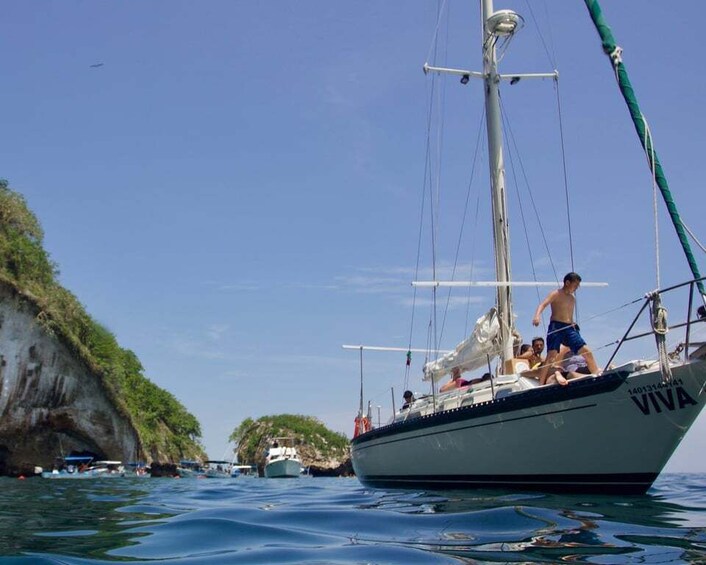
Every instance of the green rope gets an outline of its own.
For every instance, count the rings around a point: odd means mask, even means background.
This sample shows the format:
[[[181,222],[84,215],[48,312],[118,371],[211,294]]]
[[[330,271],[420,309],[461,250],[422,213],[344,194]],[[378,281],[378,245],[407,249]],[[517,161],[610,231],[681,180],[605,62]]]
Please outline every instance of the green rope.
[[[647,156],[650,167],[654,172],[656,181],[659,188],[694,278],[700,279],[701,275],[686,235],[684,227],[669,188],[660,163],[650,137],[646,133],[645,122],[624,65],[620,59],[620,49],[617,45],[612,33],[603,16],[597,0],[584,0],[601,39],[604,52],[608,55],[615,70],[621,92],[627,105],[640,141]],[[702,295],[706,294],[702,281],[698,281],[697,286]]]

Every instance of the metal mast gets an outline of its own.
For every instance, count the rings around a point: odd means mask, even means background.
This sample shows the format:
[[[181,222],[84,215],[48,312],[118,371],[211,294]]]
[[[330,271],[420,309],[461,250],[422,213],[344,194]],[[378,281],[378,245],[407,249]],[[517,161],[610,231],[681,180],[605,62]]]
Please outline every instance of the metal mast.
[[[495,264],[497,287],[497,301],[502,349],[501,363],[513,357],[513,334],[514,322],[512,309],[511,286],[507,284],[511,279],[510,245],[506,198],[505,177],[503,154],[503,142],[499,87],[500,79],[497,67],[496,44],[499,36],[497,25],[498,16],[494,16],[492,0],[481,0],[481,6],[483,67],[490,176]],[[514,32],[514,25],[510,33]]]
[[[501,363],[513,357],[514,316],[512,309],[512,298],[511,287],[515,284],[511,280],[510,245],[507,212],[503,150],[502,121],[500,103],[499,84],[502,79],[514,83],[522,79],[548,78],[557,79],[559,73],[514,73],[510,75],[499,74],[497,66],[496,47],[498,41],[507,42],[524,24],[523,18],[512,10],[500,10],[494,13],[492,0],[480,0],[482,27],[483,72],[478,72],[462,69],[438,67],[424,63],[424,72],[442,73],[461,76],[460,84],[467,84],[471,78],[483,80],[484,85],[487,134],[488,138],[495,262],[496,268],[496,281],[485,283],[471,281],[464,283],[433,281],[429,282],[419,281],[412,283],[417,286],[456,286],[460,284],[468,286],[480,286],[493,285],[497,287],[496,301],[500,323],[500,337],[502,344]],[[518,283],[525,286],[531,283]]]

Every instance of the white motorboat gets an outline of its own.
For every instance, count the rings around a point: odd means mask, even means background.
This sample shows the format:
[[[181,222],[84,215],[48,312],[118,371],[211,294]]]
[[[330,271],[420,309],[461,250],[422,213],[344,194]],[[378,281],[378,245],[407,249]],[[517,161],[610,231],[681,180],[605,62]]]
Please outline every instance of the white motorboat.
[[[293,478],[300,477],[302,472],[302,464],[298,454],[294,446],[294,442],[293,438],[275,438],[273,444],[268,450],[265,461],[264,474],[266,478]]]
[[[617,47],[595,0],[585,0],[629,107],[656,181],[668,208],[694,279],[647,293],[638,314],[617,342],[615,351],[603,365],[603,371],[571,380],[567,386],[541,384],[521,374],[514,358],[517,343],[512,291],[515,286],[534,284],[515,281],[511,275],[503,148],[503,132],[499,85],[538,77],[558,81],[558,73],[504,75],[499,72],[496,46],[503,45],[503,54],[523,21],[513,10],[494,11],[492,0],[481,0],[483,70],[479,72],[424,65],[427,75],[450,74],[460,77],[462,85],[478,78],[484,88],[490,174],[495,270],[496,281],[432,281],[415,283],[418,287],[495,286],[495,305],[479,319],[472,334],[455,349],[424,365],[425,379],[431,382],[431,391],[395,413],[390,423],[373,428],[370,413],[364,416],[362,354],[366,346],[343,346],[361,350],[361,396],[355,436],[351,444],[353,470],[363,484],[376,487],[451,488],[499,487],[572,492],[621,493],[644,493],[653,483],[706,403],[706,344],[694,341],[694,332],[706,323],[704,281],[698,270],[646,128]],[[488,371],[490,378],[440,394],[435,384],[455,369]],[[649,340],[655,344],[655,358],[618,361],[633,340]],[[666,323],[666,306],[683,317]],[[668,352],[666,335],[674,347]]]
[[[257,469],[257,465],[249,465],[233,464],[232,466],[231,477],[235,478],[240,477],[245,477],[250,478],[258,476]]]

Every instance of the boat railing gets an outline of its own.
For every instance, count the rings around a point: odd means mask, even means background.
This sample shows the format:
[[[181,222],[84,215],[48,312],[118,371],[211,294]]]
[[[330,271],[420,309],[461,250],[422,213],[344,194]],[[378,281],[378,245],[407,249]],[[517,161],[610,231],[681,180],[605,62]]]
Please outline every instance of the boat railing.
[[[598,349],[613,347],[610,357],[603,367],[603,373],[614,367],[617,355],[621,352],[625,355],[627,344],[657,336],[664,338],[671,332],[679,329],[683,332],[677,341],[672,340],[672,351],[668,353],[668,363],[686,362],[690,359],[690,349],[699,348],[691,357],[706,358],[706,337],[702,340],[694,340],[694,327],[706,322],[706,299],[699,293],[698,284],[706,279],[703,277],[647,293],[643,298],[629,303],[643,302],[627,330],[620,338]],[[396,410],[394,403],[395,394],[392,388],[392,412],[389,420],[384,424],[373,425],[369,401],[368,412],[371,426],[375,428],[383,427],[452,408],[452,404],[456,401],[457,407],[466,406],[470,397],[476,403],[478,395],[485,393],[487,389],[491,389],[491,399],[496,399],[497,387],[508,387],[519,381],[522,391],[538,386],[537,382],[528,378],[521,379],[521,374],[497,375],[490,381],[434,395],[425,395],[417,396],[413,404],[407,407]],[[688,304],[685,311],[674,324],[667,324],[665,312],[669,311],[673,320],[675,313],[684,312],[684,303]],[[507,393],[507,389],[500,392]]]
[[[469,385],[433,395],[418,396],[408,408],[402,408],[393,415],[386,425],[404,421],[433,413],[441,412],[489,401],[496,398],[498,391],[507,392],[506,388],[518,382],[518,375],[498,375],[490,379],[473,383]]]
[[[683,338],[668,355],[670,362],[682,361],[686,363],[689,359],[689,351],[691,347],[701,347],[705,343],[692,341],[694,327],[706,321],[706,297],[702,296],[698,289],[698,283],[705,281],[706,277],[703,277],[647,293],[644,298],[642,305],[624,334],[616,343],[616,347],[605,365],[604,370],[608,369],[612,364],[620,350],[629,342],[653,336],[657,339],[664,338],[671,331],[680,329],[683,333]],[[683,308],[684,292],[688,293],[686,313],[678,318],[676,323],[669,325],[667,321],[667,305],[671,306],[681,303]],[[638,325],[646,320],[648,321],[648,329]]]

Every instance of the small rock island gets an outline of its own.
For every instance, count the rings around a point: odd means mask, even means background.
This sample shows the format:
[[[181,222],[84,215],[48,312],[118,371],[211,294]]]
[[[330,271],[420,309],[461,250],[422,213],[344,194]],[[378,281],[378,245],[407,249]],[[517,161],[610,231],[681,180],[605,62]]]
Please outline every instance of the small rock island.
[[[247,418],[234,430],[229,439],[238,445],[236,453],[239,461],[256,465],[261,475],[264,464],[266,450],[271,446],[275,438],[284,437],[292,438],[304,466],[312,476],[346,476],[352,474],[349,452],[349,442],[345,435],[330,430],[315,418],[308,416],[281,414],[283,415],[265,416],[255,420]]]

